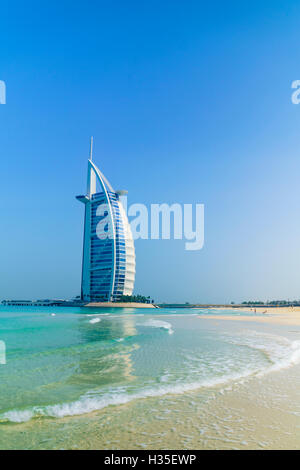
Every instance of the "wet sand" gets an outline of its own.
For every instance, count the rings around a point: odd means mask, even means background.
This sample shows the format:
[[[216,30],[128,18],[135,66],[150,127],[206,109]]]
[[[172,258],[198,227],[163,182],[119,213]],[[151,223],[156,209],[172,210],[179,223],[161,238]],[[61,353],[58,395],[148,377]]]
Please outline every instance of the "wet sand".
[[[14,442],[17,433],[23,449],[106,449],[110,450],[143,449],[292,449],[300,449],[300,410],[299,401],[300,367],[296,366],[261,378],[250,378],[241,383],[212,389],[195,391],[181,395],[172,395],[136,401],[85,415],[60,419],[36,420],[18,425],[6,425],[6,441],[0,447],[15,448]]]

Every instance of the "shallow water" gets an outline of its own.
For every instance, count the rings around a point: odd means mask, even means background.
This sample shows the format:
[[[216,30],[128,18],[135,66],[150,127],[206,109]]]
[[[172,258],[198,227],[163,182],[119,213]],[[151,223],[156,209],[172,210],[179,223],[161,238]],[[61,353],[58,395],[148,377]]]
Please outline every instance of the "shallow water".
[[[135,432],[141,431],[153,418],[154,411],[158,421],[164,421],[167,413],[162,410],[156,412],[153,404],[157,399],[170,401],[172,395],[176,395],[175,405],[169,404],[171,414],[176,409],[178,397],[182,397],[180,408],[190,394],[197,393],[197,406],[201,408],[214,397],[215,392],[240,383],[252,377],[262,377],[293,366],[300,362],[300,340],[297,328],[292,334],[287,328],[269,330],[261,325],[200,319],[198,315],[208,310],[174,309],[151,310],[147,309],[96,309],[4,307],[0,308],[0,340],[6,341],[7,363],[0,366],[0,448],[57,448],[57,427],[68,426],[73,430],[73,425],[65,419],[73,416],[81,429],[80,435],[72,432],[66,447],[75,449],[79,445],[85,424],[94,420],[88,413],[101,411],[108,420],[123,404],[132,404],[136,407]],[[119,444],[110,444],[122,448],[122,437],[118,431]],[[143,414],[139,417],[138,405],[142,401]],[[122,420],[121,415],[119,425],[128,426]],[[25,429],[27,434],[25,442],[23,436]],[[47,438],[43,435],[47,426]],[[110,446],[106,437],[105,446]],[[63,438],[62,447],[67,444]],[[40,425],[41,433],[36,432]]]

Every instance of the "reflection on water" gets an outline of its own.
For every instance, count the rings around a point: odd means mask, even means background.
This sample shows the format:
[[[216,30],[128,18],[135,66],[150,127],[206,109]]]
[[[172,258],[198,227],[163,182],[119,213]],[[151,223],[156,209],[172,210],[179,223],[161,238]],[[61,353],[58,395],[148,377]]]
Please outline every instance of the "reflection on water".
[[[83,344],[88,345],[88,355],[86,348],[82,348],[79,356],[78,371],[76,376],[76,380],[86,380],[95,386],[119,384],[125,381],[134,379],[134,369],[131,358],[132,353],[140,346],[133,340],[138,333],[135,327],[135,320],[131,317],[119,316],[112,319],[105,315],[93,315],[93,319],[87,321],[86,317],[80,319],[78,323],[78,330],[81,336]],[[100,321],[94,324],[95,317]]]

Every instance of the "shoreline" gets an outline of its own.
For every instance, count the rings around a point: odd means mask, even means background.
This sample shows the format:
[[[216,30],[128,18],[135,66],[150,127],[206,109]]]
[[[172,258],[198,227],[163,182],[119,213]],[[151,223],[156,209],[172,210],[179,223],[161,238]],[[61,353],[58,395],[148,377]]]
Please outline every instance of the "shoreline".
[[[264,323],[287,325],[291,325],[300,326],[300,307],[256,307],[250,308],[243,307],[239,308],[235,308],[236,314],[212,315],[207,314],[203,315],[199,315],[198,318],[211,319],[239,321],[246,321]],[[249,312],[253,314],[253,316],[239,316],[238,313],[240,312]],[[232,311],[232,308],[229,307],[225,308],[215,308],[215,310],[220,310],[224,311],[228,310]]]
[[[49,400],[41,404],[37,394],[31,404],[16,402],[3,408],[4,413],[9,412],[7,417],[2,417],[0,439],[8,449],[103,449],[107,450],[146,449],[224,449],[295,449],[299,447],[299,387],[300,383],[299,342],[300,327],[289,328],[272,325],[271,319],[293,316],[295,312],[279,309],[268,314],[250,312],[251,316],[238,316],[251,310],[245,308],[239,311],[220,309],[209,315],[180,316],[171,320],[175,335],[169,336],[163,323],[156,325],[130,315],[110,323],[107,318],[103,320],[103,327],[91,326],[86,319],[65,315],[63,321],[70,322],[71,342],[66,341],[67,335],[58,323],[65,347],[61,354],[62,362],[55,356],[54,371],[60,365],[66,366],[68,355],[71,355],[70,364],[79,364],[71,379],[78,384],[83,377],[85,389],[66,399],[61,393],[49,396]],[[134,327],[144,324],[149,326],[148,333],[161,341],[157,359],[167,350],[173,357],[175,344],[183,351],[184,360],[176,370],[180,379],[178,383],[168,379],[162,369],[151,375],[152,382],[135,383],[143,357],[152,361],[156,358],[148,348],[149,342],[145,336],[138,338]],[[244,367],[233,368],[229,355],[233,352],[232,360],[236,365],[240,358],[234,349],[224,353],[225,368],[218,369],[223,357],[221,350],[208,364],[210,370],[216,368],[216,373],[201,376],[199,357],[203,355],[196,342],[207,333],[221,339],[228,333],[230,339],[236,332],[238,341],[231,343],[232,347],[243,345],[245,354],[249,356],[249,364],[243,353]],[[114,373],[109,391],[96,381],[103,370],[104,358],[109,367],[114,364],[110,350],[101,355],[101,349],[94,350],[103,331],[105,339],[117,339],[113,352],[119,368],[117,382]],[[79,341],[85,340],[91,346],[85,347],[74,357],[73,333],[75,326],[80,334]],[[190,360],[186,352],[192,340],[199,355],[192,354]],[[194,366],[200,375],[193,380],[187,371]],[[222,315],[231,320],[253,321],[252,323],[222,322]],[[120,344],[118,338],[135,338],[127,343]],[[56,320],[48,315],[47,320],[52,327]],[[124,389],[118,389],[119,380],[124,379]],[[262,354],[262,363],[257,355],[258,349]],[[260,317],[267,324],[258,325]],[[186,332],[191,332],[191,340],[186,336]],[[68,368],[66,379],[70,384]],[[208,318],[200,323],[201,316]],[[240,342],[240,336],[246,340]],[[186,337],[187,343],[181,342]],[[260,361],[254,362],[256,356]]]
[[[262,376],[249,376],[240,381],[187,391],[181,394],[172,393],[159,396],[140,397],[126,403],[109,406],[82,414],[40,420],[38,429],[35,420],[19,423],[3,423],[2,428],[12,440],[16,434],[21,435],[23,449],[30,447],[29,435],[34,432],[38,443],[34,448],[42,450],[51,449],[60,449],[63,441],[64,448],[78,450],[125,450],[129,448],[136,450],[164,450],[169,448],[169,443],[172,442],[172,449],[224,450],[299,449],[298,432],[299,420],[295,406],[298,400],[299,364]],[[146,422],[139,429],[137,417],[145,413],[145,408],[148,412]],[[212,422],[211,416],[218,416],[218,423]],[[280,422],[280,429],[273,426],[275,422]],[[87,432],[91,436],[87,441],[84,436]],[[276,391],[275,396],[270,394],[270,390]],[[56,435],[54,442],[51,431]],[[17,448],[11,445],[10,449]]]

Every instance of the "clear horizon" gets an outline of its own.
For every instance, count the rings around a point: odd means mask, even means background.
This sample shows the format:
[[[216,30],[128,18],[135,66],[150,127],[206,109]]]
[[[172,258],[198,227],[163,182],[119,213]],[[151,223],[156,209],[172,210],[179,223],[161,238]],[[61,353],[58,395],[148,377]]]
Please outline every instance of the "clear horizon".
[[[0,299],[70,298],[80,294],[83,223],[83,210],[74,197],[85,192],[90,135],[94,135],[94,161],[116,189],[128,189],[128,203],[205,204],[205,242],[202,250],[196,252],[184,250],[184,240],[139,240],[135,242],[137,263],[135,293],[150,296],[158,303],[238,303],[246,300],[299,299],[300,229],[299,217],[300,195],[298,176],[300,169],[299,146],[300,106],[292,103],[292,82],[300,78],[298,50],[300,6],[296,1],[248,2],[239,5],[235,2],[215,2],[213,6],[202,2],[152,2],[148,4],[115,2],[91,2],[80,4],[68,1],[46,3],[14,1],[2,7],[0,78],[6,85],[6,104],[0,104],[1,167],[1,206],[2,228],[0,236]]]

